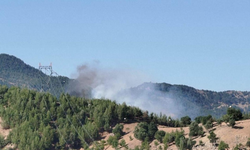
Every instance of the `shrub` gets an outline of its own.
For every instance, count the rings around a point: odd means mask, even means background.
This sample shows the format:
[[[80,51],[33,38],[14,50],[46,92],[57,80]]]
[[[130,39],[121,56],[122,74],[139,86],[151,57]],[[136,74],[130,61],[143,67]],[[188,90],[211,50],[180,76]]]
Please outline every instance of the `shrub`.
[[[234,119],[230,119],[229,122],[229,126],[234,127],[235,125],[236,124]]]
[[[236,121],[241,120],[243,117],[242,113],[239,109],[231,108],[232,107],[228,108],[227,113],[230,117],[230,118],[235,120]]]
[[[120,144],[121,147],[125,147],[127,150],[128,146],[125,141],[126,140],[122,139],[119,144]]]
[[[117,124],[112,131],[113,134],[114,132],[114,134],[118,139],[123,135],[123,131],[122,131],[123,129],[123,125],[121,124]]]
[[[158,141],[162,143],[164,137],[166,133],[164,132],[166,131],[161,130],[159,132],[158,130],[155,134],[155,137]]]
[[[246,144],[247,147],[250,147],[250,138],[249,138]]]
[[[216,134],[212,131],[211,130],[209,137],[208,135],[208,139],[209,139],[211,143],[215,143],[217,139]]]
[[[213,124],[211,120],[210,120],[206,122],[205,127],[207,129],[209,129],[213,127]]]
[[[154,145],[157,146],[160,144],[156,141],[154,141]]]
[[[199,143],[200,146],[204,146],[204,144],[202,140],[200,140]]]
[[[189,135],[190,136],[202,136],[204,134],[203,130],[204,129],[197,124],[199,123],[193,122],[192,122],[189,127],[190,132]]]
[[[188,116],[183,117],[181,119],[181,123],[185,126],[192,124],[191,123],[191,118]]]
[[[110,146],[111,144],[113,148],[117,148],[118,146],[118,140],[116,136],[110,136],[107,141]]]
[[[129,137],[131,142],[133,139],[130,135]]]
[[[149,125],[147,122],[142,122],[138,124],[135,129],[134,134],[135,138],[140,139],[138,140],[144,141],[147,137],[150,141],[151,140],[153,139],[155,134],[158,129],[155,123],[151,122],[150,123]]]
[[[0,148],[2,148],[6,145],[6,141],[5,141],[3,136],[1,134],[0,136]]]
[[[229,148],[228,144],[227,144],[223,141],[221,141],[218,147],[218,150],[224,150],[228,148]]]

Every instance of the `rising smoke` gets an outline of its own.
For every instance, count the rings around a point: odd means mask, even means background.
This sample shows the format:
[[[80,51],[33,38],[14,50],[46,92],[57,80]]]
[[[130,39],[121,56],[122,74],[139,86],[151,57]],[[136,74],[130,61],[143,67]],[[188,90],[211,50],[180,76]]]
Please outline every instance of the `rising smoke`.
[[[161,92],[155,88],[154,84],[143,82],[151,80],[150,78],[144,74],[140,72],[129,69],[109,69],[101,67],[98,62],[95,62],[91,64],[85,64],[77,68],[77,72],[72,75],[74,79],[69,85],[67,92],[73,95],[78,96],[89,98],[102,98],[114,100],[119,103],[123,103],[124,102],[128,105],[135,106],[140,108],[145,111],[157,113],[157,114],[162,113],[172,117],[177,118],[187,115],[187,112],[184,105],[183,106],[182,101],[175,98],[176,96],[170,93],[165,93]],[[198,113],[193,108],[189,114],[192,118],[192,114]]]

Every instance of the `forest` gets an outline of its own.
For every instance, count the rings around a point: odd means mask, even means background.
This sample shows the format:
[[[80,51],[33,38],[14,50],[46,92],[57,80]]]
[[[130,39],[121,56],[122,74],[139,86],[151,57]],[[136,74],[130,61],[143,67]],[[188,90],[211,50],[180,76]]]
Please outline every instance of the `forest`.
[[[135,149],[148,149],[148,142],[156,139],[160,142],[164,142],[166,149],[173,140],[180,147],[192,147],[194,144],[191,138],[185,138],[182,131],[171,133],[166,133],[157,129],[157,125],[163,125],[173,127],[181,127],[190,126],[190,136],[202,136],[203,130],[198,127],[197,123],[203,123],[207,128],[211,128],[214,121],[220,122],[222,121],[229,122],[232,127],[235,121],[249,118],[249,114],[242,114],[240,110],[231,108],[228,111],[222,118],[217,120],[211,116],[199,116],[193,122],[189,116],[185,116],[180,119],[173,119],[169,116],[150,113],[143,111],[136,107],[127,106],[125,103],[119,105],[114,101],[103,99],[88,99],[71,96],[67,94],[61,94],[58,98],[48,93],[39,92],[32,90],[15,87],[0,86],[0,115],[3,121],[2,126],[6,129],[12,128],[10,133],[6,139],[0,137],[0,143],[2,148],[9,143],[15,144],[15,148],[22,150],[45,149],[79,149],[82,147],[85,149],[104,149],[105,144],[109,144],[115,147],[121,146],[126,147],[126,143],[122,142],[118,143],[119,138],[123,135],[122,128],[122,123],[140,122],[134,131],[135,137],[143,142],[141,147]],[[95,142],[100,139],[100,132],[104,131],[114,133],[115,137],[109,138],[108,142]]]

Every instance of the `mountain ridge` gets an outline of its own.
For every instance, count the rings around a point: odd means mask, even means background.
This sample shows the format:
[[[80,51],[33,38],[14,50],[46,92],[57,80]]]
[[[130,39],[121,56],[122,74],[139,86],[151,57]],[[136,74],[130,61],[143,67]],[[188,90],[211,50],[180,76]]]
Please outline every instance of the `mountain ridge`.
[[[200,109],[200,114],[204,115],[211,114],[215,116],[220,116],[226,112],[226,110],[229,106],[233,106],[237,107],[246,112],[250,110],[249,103],[250,105],[250,92],[246,91],[238,91],[230,90],[219,92],[209,90],[205,90],[197,89],[193,87],[185,85],[172,84],[166,83],[157,83],[145,82],[135,87],[131,87],[129,91],[135,98],[146,93],[152,101],[154,103],[169,103],[166,101],[173,98],[176,105],[181,104],[185,107],[182,113],[193,116],[187,112],[192,108]],[[20,59],[14,56],[6,54],[0,54],[0,84],[10,86],[17,86],[25,88],[34,89],[38,91],[42,90],[50,93],[53,85],[54,95],[59,95],[63,92],[65,92],[69,82],[73,80],[67,77],[59,76],[49,76],[45,74],[39,70],[27,64]],[[47,82],[50,81],[50,84]]]

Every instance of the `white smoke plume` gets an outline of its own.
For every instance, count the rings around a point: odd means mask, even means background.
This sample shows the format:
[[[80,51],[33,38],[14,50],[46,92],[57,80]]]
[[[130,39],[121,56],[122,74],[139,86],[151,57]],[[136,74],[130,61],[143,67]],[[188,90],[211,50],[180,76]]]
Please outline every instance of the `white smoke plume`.
[[[73,84],[74,86],[73,91],[79,90],[78,91],[77,93],[81,93],[82,94],[82,92],[87,90],[91,94],[87,96],[89,96],[92,98],[102,98],[113,99],[119,91],[132,87],[136,86],[149,79],[146,76],[139,72],[133,71],[131,71],[127,69],[110,69],[102,68],[98,62],[95,62],[91,64],[85,64],[77,68],[77,72],[71,76],[74,78],[77,85]],[[86,95],[79,95],[81,96],[85,96]]]
[[[105,68],[101,67],[98,62],[95,62],[91,64],[85,64],[77,68],[77,72],[71,76],[75,79],[75,80],[69,84],[68,93],[79,96],[90,98],[103,98],[107,99],[114,100],[119,103],[123,103],[124,102],[128,105],[135,106],[140,108],[145,111],[152,112],[159,114],[160,113],[177,118],[187,115],[185,113],[183,114],[185,108],[180,101],[175,101],[175,96],[171,95],[155,90],[155,87],[151,84],[143,83],[151,79],[146,75],[137,71],[129,69],[115,69]]]

